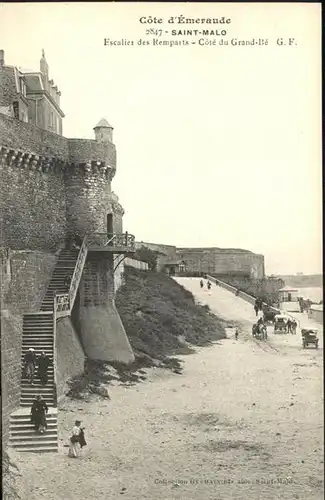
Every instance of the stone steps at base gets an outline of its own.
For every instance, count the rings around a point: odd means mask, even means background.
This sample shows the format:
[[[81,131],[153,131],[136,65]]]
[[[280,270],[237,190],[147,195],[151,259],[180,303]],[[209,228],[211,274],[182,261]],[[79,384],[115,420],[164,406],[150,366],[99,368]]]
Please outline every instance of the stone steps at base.
[[[50,388],[54,387],[54,379],[53,372],[51,373],[48,372],[48,380],[47,384],[42,384],[39,377],[36,372],[34,379],[34,383],[33,387],[37,389],[37,388],[41,389],[42,388]],[[21,381],[21,388],[31,388],[31,385],[29,381],[26,377],[23,377]]]
[[[22,396],[20,399],[20,407],[23,408],[28,407],[29,411],[36,398],[37,393],[34,394],[36,395],[30,396]],[[49,397],[47,397],[43,395],[43,400],[46,404],[48,407],[52,407],[54,403],[54,399],[53,396]]]
[[[11,447],[15,449],[16,451],[25,452],[58,452],[58,445],[57,441],[48,441],[50,442],[38,443],[39,442],[31,443],[27,442],[22,442],[19,444],[11,444]]]
[[[28,334],[23,337],[23,347],[27,348],[27,351],[30,347],[31,342],[37,342],[41,345],[45,344],[52,345],[53,347],[54,340],[53,333],[52,335],[48,334],[43,334],[43,336],[39,335],[37,336],[34,334]]]
[[[10,435],[15,436],[19,435],[24,436],[25,434],[27,435],[31,434],[35,435],[35,431],[33,426],[30,422],[29,424],[21,425],[15,425],[11,427],[10,431]],[[47,433],[52,432],[57,432],[57,424],[49,424],[48,422]]]
[[[51,358],[51,361],[53,361],[53,346],[51,350],[47,349],[43,346],[32,344],[36,347],[33,347],[34,351],[35,352],[37,357],[36,361],[36,365],[37,365],[39,356],[40,356],[43,351],[46,353],[49,358]],[[22,352],[21,357],[21,361],[23,362],[25,354],[28,352],[29,348],[28,347]],[[49,366],[49,367],[50,368],[52,365]]]
[[[20,398],[20,407],[26,407],[26,406],[30,408],[32,405],[36,397],[37,393],[34,394],[36,395],[29,397],[25,397],[25,396]],[[54,400],[53,396],[49,397],[47,397],[43,395],[43,401],[49,406],[53,406]]]
[[[23,323],[23,329],[27,329],[36,328],[40,329],[45,328],[53,328],[53,321],[43,322],[39,321],[41,322],[31,322]]]
[[[28,431],[18,431],[13,434],[11,434],[10,439],[11,444],[15,444],[15,443],[19,444],[22,441],[27,443],[36,441],[39,437],[40,438],[44,441],[55,441],[57,437],[57,430],[53,430],[49,431],[48,429],[43,433],[38,433],[38,431],[33,430],[26,432]]]
[[[53,324],[42,324],[44,325],[39,324],[35,325],[29,324],[23,326],[23,333],[26,332],[27,334],[30,333],[34,332],[37,333],[48,332],[53,331]]]
[[[21,386],[21,391],[28,391],[32,389],[38,391],[38,394],[44,394],[42,393],[46,390],[50,390],[53,391],[54,389],[54,383],[50,381],[45,385],[34,383],[34,385],[32,387],[31,385],[27,383],[23,383]]]
[[[25,403],[30,403],[30,405],[32,404],[39,393],[37,392],[39,391],[35,391],[35,393],[31,394],[22,394],[20,400],[20,406],[25,406]],[[44,402],[48,405],[52,406],[53,404],[53,394],[50,394],[42,393],[42,398]]]
[[[26,414],[25,411],[23,414],[17,415],[12,415],[10,419],[10,425],[14,424],[21,425],[31,425],[30,420],[30,410],[26,410]],[[48,424],[55,424],[56,426],[57,420],[57,414],[50,413],[53,408],[54,407],[50,407],[49,410],[48,415],[47,413],[46,417]]]

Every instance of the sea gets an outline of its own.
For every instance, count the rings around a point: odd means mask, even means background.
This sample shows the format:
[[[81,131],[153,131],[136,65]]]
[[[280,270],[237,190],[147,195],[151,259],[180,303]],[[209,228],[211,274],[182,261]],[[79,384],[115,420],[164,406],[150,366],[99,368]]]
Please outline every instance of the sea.
[[[323,288],[321,287],[300,287],[298,288],[299,294],[299,296],[301,296],[305,299],[309,299],[315,303],[319,303],[323,298]]]

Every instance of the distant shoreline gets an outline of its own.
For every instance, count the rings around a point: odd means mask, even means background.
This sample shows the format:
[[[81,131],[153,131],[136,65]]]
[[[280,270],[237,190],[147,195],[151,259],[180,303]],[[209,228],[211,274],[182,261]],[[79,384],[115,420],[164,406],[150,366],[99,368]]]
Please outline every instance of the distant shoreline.
[[[319,275],[279,275],[279,278],[283,279],[286,285],[286,286],[290,286],[299,288],[312,287],[318,287],[323,288],[323,277],[320,273]]]

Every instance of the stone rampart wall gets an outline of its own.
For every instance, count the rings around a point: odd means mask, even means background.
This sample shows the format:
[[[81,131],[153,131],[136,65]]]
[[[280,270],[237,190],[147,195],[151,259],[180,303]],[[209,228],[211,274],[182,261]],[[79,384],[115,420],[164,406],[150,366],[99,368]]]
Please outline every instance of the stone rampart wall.
[[[1,347],[2,391],[2,416],[3,442],[5,446],[9,436],[9,420],[11,412],[19,407],[20,401],[21,367],[21,357],[23,314],[39,310],[51,274],[56,262],[56,256],[48,253],[24,251],[18,252],[0,248],[1,311]]]
[[[22,167],[17,165],[9,166],[1,161],[0,166],[0,183],[1,187],[0,200],[0,245],[14,249],[51,250],[56,250],[65,238],[66,232],[66,207],[65,188],[63,174],[60,170],[53,170],[46,173],[30,169],[26,170]]]
[[[150,250],[160,252],[166,254],[166,255],[170,261],[173,260],[177,260],[178,258],[176,250],[176,246],[169,245],[157,244],[148,242],[144,242],[140,241],[142,242],[136,242],[136,249],[140,249],[143,246],[150,249]]]
[[[31,124],[26,123],[4,115],[5,114],[0,114],[0,145],[7,146],[14,149],[47,157],[61,159],[67,161],[69,160],[69,155],[68,140],[64,137],[37,127]]]
[[[236,274],[259,279],[264,278],[264,256],[250,252],[232,249],[216,249],[212,248],[200,249],[183,249],[177,249],[178,259],[186,261],[186,269],[191,272],[193,271],[207,273],[222,275]]]
[[[130,258],[126,258],[124,261],[124,265],[127,266],[135,268],[141,270],[145,270],[146,272],[149,268],[148,264],[145,262],[144,262]]]
[[[69,139],[31,124],[10,117],[0,112],[0,145],[7,146],[11,148],[29,153],[62,160],[68,163],[80,164],[90,161],[97,161],[104,162],[115,170],[116,166],[116,149],[114,143],[103,143],[90,139]]]
[[[95,161],[104,162],[114,170],[115,170],[116,166],[116,149],[114,143],[102,143],[92,139],[68,139],[69,161],[74,164],[85,163],[91,160]]]

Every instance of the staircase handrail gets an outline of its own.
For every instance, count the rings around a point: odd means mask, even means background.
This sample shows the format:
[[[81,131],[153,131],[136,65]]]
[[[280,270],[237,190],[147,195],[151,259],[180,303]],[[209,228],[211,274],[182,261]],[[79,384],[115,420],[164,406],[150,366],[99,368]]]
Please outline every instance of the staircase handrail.
[[[70,304],[70,297],[69,293],[59,294],[58,295],[55,291],[54,294],[54,310],[56,314],[57,317],[60,317],[70,315],[70,309],[71,311]]]
[[[54,379],[53,400],[53,407],[57,407],[57,375],[56,377],[57,369],[57,358],[56,327],[56,309],[57,305],[56,302],[56,294],[54,294],[53,301],[54,301],[53,310],[53,375]]]
[[[86,259],[88,250],[87,249],[87,236],[88,235],[84,236],[82,244],[79,251],[76,263],[71,281],[68,294],[69,292],[70,311],[71,311],[74,303],[78,288],[81,277]]]
[[[123,233],[97,233],[93,233],[89,235],[88,234],[87,245],[88,248],[92,246],[96,247],[104,247],[111,246],[117,248],[121,248],[125,247],[129,251],[135,251],[135,236],[127,232]]]

